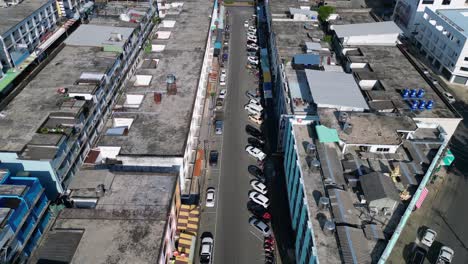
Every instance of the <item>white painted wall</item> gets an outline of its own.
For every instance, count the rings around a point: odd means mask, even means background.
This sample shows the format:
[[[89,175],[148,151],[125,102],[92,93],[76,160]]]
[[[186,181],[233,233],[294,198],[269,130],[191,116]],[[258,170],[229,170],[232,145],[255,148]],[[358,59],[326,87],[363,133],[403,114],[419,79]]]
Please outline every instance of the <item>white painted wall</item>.
[[[343,42],[342,42],[344,46],[359,45],[375,45],[394,46],[396,45],[398,36],[400,34],[382,34],[378,35],[374,35],[356,36],[347,37],[343,38]]]
[[[458,118],[413,118],[413,120],[418,121],[425,123],[430,123],[428,124],[434,123],[439,125],[444,129],[447,134],[447,138],[450,140],[459,124],[462,119]],[[422,124],[418,125],[419,126]]]

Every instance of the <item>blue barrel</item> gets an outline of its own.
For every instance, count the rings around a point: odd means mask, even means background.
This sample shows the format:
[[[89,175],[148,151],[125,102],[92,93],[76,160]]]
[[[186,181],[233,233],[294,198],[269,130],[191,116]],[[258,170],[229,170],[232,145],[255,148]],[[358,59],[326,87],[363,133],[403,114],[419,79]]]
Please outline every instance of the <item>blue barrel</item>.
[[[420,100],[419,103],[419,107],[418,105],[419,110],[424,110],[425,108],[426,102],[424,100]]]
[[[433,108],[434,101],[433,100],[429,100],[426,105],[426,109],[430,110],[431,109]]]
[[[408,98],[409,94],[409,90],[410,89],[406,88],[402,91],[402,97],[404,98]]]
[[[410,96],[411,98],[415,98],[416,96],[416,92],[417,94],[416,89],[411,89],[410,92]]]
[[[418,101],[414,100],[412,100],[411,103],[411,110],[416,110],[418,106]]]
[[[423,90],[422,88],[418,90],[417,95],[418,98],[422,98],[425,94],[424,88]]]

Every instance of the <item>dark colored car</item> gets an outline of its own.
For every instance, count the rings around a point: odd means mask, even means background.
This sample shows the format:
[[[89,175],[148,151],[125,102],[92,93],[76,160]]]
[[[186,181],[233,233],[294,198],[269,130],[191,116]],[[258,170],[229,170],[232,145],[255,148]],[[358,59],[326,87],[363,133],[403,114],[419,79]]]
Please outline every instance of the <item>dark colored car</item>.
[[[262,220],[267,222],[270,221],[271,217],[271,216],[267,209],[251,200],[249,200],[249,201],[247,204],[247,208],[253,215]]]
[[[266,178],[265,178],[263,173],[261,169],[258,167],[254,165],[249,165],[248,168],[248,172],[258,180],[263,183],[266,183]]]
[[[427,254],[427,252],[424,248],[417,246],[414,251],[414,253],[409,263],[412,264],[423,264]]]
[[[248,143],[249,144],[257,148],[262,149],[264,146],[264,141],[258,139],[254,137],[250,137],[247,139]]]
[[[214,150],[210,151],[209,160],[210,167],[211,166],[217,166],[219,153],[217,152],[219,151]]]
[[[245,130],[248,134],[252,135],[252,136],[257,138],[263,140],[262,132],[253,126],[251,125],[246,125]]]
[[[226,53],[224,53],[222,57],[222,59],[224,62],[228,60],[228,54]]]

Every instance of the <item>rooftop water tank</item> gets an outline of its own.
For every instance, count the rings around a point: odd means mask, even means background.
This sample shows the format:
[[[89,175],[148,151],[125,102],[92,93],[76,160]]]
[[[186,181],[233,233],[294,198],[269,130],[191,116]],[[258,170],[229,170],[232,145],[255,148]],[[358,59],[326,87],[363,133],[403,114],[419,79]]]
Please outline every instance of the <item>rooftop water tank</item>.
[[[433,100],[429,100],[426,105],[426,109],[431,110],[433,107],[434,101]]]
[[[420,110],[424,110],[425,108],[426,103],[425,100],[420,100],[419,102],[418,109]]]
[[[410,92],[410,96],[411,98],[415,98],[416,96],[416,92],[417,94],[416,89],[411,89]]]
[[[412,100],[411,103],[411,110],[416,110],[418,106],[418,101],[416,100]]]
[[[402,97],[404,98],[408,98],[409,94],[409,90],[410,89],[406,88],[402,91]]]
[[[417,95],[418,98],[422,98],[425,94],[424,88],[423,90],[422,88],[418,90]]]
[[[321,198],[320,196],[319,203],[319,208],[320,210],[324,210],[328,209],[330,203],[330,199],[328,197],[322,196]]]
[[[326,220],[325,224],[324,225],[323,230],[325,234],[325,235],[329,236],[333,236],[336,228],[336,226],[334,222],[330,220]]]

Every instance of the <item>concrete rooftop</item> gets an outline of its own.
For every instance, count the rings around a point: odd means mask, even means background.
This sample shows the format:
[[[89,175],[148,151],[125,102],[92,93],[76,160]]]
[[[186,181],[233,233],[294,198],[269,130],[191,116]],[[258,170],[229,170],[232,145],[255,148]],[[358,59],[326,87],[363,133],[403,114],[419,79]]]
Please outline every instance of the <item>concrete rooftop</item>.
[[[57,92],[58,88],[74,84],[74,82],[80,78],[81,73],[86,72],[105,73],[114,63],[119,54],[110,52],[103,52],[100,48],[90,47],[66,46],[57,55],[46,67],[42,69],[39,73],[6,107],[3,111],[5,117],[0,119],[0,126],[2,130],[0,137],[0,151],[20,152],[33,137],[42,124],[47,118],[50,113],[68,111],[60,105],[65,101],[65,97]]]
[[[81,197],[79,191],[94,190],[93,184],[89,185],[88,180],[96,184],[100,182],[106,184],[104,196],[99,198],[96,208],[92,209],[65,209],[61,211],[57,219],[33,256],[30,260],[44,259],[51,260],[63,260],[63,251],[56,252],[57,245],[52,240],[58,232],[63,240],[68,234],[81,230],[82,236],[78,244],[66,249],[70,252],[68,262],[75,263],[157,263],[168,215],[177,181],[177,177],[173,175],[165,175],[134,173],[124,173],[87,170],[81,170],[71,183],[72,189],[71,198],[76,194]]]
[[[396,46],[358,46],[364,57],[357,57],[369,63],[369,66],[372,70],[373,80],[380,80],[384,88],[364,91],[369,100],[382,101],[392,101],[396,108],[406,113],[411,116],[430,118],[456,118],[455,114],[451,111],[447,105],[425,80]],[[413,89],[418,89],[423,88],[425,91],[425,96],[421,99],[434,101],[433,110],[415,111],[410,112],[410,105],[408,101],[403,99],[401,95],[401,91],[406,88]]]
[[[166,45],[163,52],[149,54],[144,58],[155,58],[160,60],[156,69],[139,67],[135,75],[152,75],[150,86],[133,86],[134,80],[130,81],[125,94],[133,94],[144,95],[143,101],[139,108],[127,108],[114,113],[113,117],[123,117],[130,116],[134,118],[134,122],[130,128],[127,136],[102,136],[97,146],[121,146],[120,155],[140,155],[183,156],[191,120],[192,110],[198,85],[203,58],[209,24],[209,17],[211,10],[211,2],[185,1],[182,12],[178,15],[166,15],[165,20],[176,20],[174,28],[160,28],[159,31],[171,31],[171,37],[167,40],[154,39],[152,43]],[[166,95],[166,78],[168,74],[174,74],[176,78],[177,95]],[[163,92],[161,104],[156,104],[154,100],[154,92]]]
[[[0,35],[2,35],[17,24],[19,23],[45,4],[51,0],[24,0],[19,4],[15,6],[11,6],[7,8],[0,8]]]
[[[334,13],[338,14],[338,18],[335,20],[330,20],[329,22],[331,26],[336,25],[356,24],[359,23],[368,23],[375,22],[375,19],[371,16],[370,11],[370,9],[337,9]]]
[[[120,14],[129,14],[133,12],[140,12],[144,13],[148,12],[149,4],[145,1],[136,2],[134,1],[114,1],[110,2],[108,1],[104,4],[95,5],[96,9],[95,10],[97,16],[92,17],[89,24],[104,25],[118,27],[127,27],[134,28],[138,26],[137,22],[124,21],[119,18]]]

